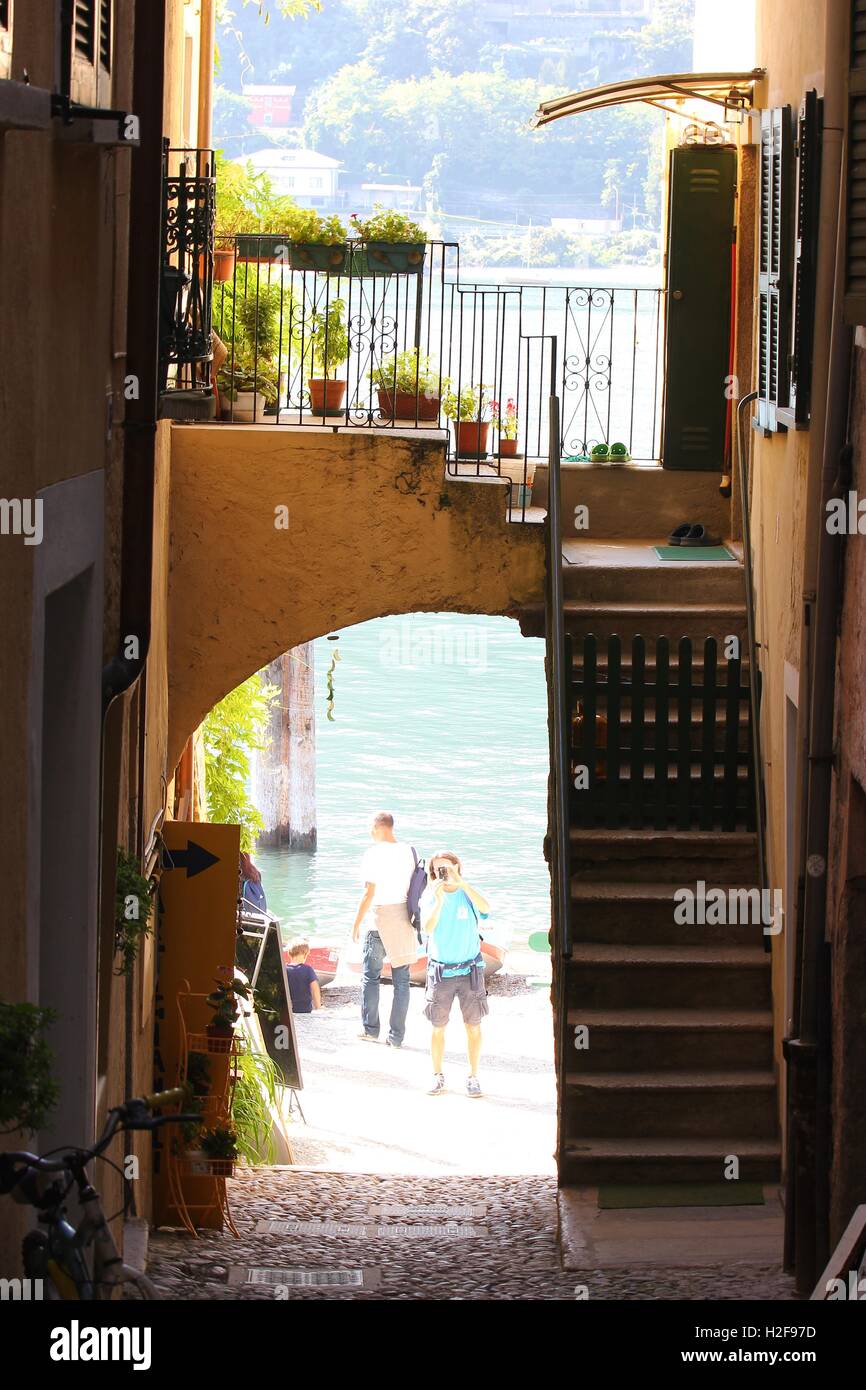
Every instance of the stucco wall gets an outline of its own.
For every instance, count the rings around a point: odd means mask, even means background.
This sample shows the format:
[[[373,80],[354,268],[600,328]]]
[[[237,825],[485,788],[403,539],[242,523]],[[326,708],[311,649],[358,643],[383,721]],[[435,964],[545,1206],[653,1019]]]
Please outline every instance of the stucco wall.
[[[543,529],[505,522],[506,485],[445,480],[442,442],[376,433],[350,433],[271,426],[183,426],[173,428],[171,458],[171,566],[169,596],[169,765],[173,767],[187,738],[221,696],[285,650],[342,626],[393,613],[432,611],[508,614],[543,597]],[[275,508],[289,507],[289,530],[275,529]]]
[[[784,888],[786,869],[785,733],[785,662],[799,672],[802,619],[808,460],[810,431],[794,429],[766,437],[753,430],[751,437],[751,513],[756,592],[757,627],[763,683],[763,711],[762,730],[768,812],[768,861],[772,886]],[[814,86],[822,96],[824,85],[824,3],[791,5],[789,0],[761,0],[757,7],[756,63],[768,69],[767,80],[756,89],[756,103],[766,108],[789,104],[797,111],[806,90]],[[773,994],[777,1060],[785,1030],[785,941],[778,936],[773,939]],[[794,904],[785,902],[787,934],[795,929]],[[757,265],[753,290],[757,295]]]

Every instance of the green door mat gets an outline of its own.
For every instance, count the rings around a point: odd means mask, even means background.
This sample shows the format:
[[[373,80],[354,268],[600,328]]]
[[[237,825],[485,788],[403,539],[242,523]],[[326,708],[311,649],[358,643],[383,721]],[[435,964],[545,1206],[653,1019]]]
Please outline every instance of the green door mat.
[[[657,545],[653,548],[659,559],[663,561],[698,562],[736,562],[736,556],[725,546],[681,546]]]
[[[720,1183],[696,1184],[648,1185],[644,1186],[613,1185],[599,1187],[598,1204],[600,1209],[649,1208],[657,1207],[721,1206],[764,1205],[763,1184],[729,1181]]]

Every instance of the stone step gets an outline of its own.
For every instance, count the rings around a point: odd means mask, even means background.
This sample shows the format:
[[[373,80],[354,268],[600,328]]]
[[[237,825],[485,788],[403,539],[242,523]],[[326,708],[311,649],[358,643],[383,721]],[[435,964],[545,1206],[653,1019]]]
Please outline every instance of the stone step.
[[[651,945],[643,946],[575,942],[565,968],[566,1008],[667,1008],[678,1006],[745,1009],[758,1009],[770,1005],[770,959],[760,943],[752,947],[708,945],[698,946]]]
[[[599,883],[573,879],[571,887],[571,932],[573,942],[646,946],[652,944],[689,945],[736,945],[749,946],[763,943],[762,923],[700,923],[677,922],[674,915],[677,907],[673,895],[683,887],[696,892],[696,881],[678,884],[657,882]]]
[[[607,564],[594,559],[600,547],[589,545],[585,547],[592,559],[581,559],[581,548],[572,542],[568,547],[568,553],[573,559],[564,558],[562,569],[564,596],[586,602],[612,602],[634,604],[643,600],[662,601],[674,597],[679,601],[726,602],[743,604],[744,600],[744,575],[739,563],[662,562],[641,565],[618,563],[616,549],[612,547]]]
[[[613,882],[676,882],[687,885],[701,879],[718,884],[749,886],[757,884],[757,845],[755,833],[745,831],[719,833],[711,831],[625,830],[571,828],[569,833],[573,877],[584,881]]]
[[[710,1137],[721,1132],[755,1138],[773,1139],[777,1134],[776,1089],[772,1071],[748,1070],[708,1073],[692,1070],[682,1071],[567,1073],[564,1114],[567,1138],[577,1138],[582,1132],[596,1137],[623,1138],[631,1136],[643,1141],[658,1137]]]
[[[630,604],[608,601],[593,603],[566,598],[563,604],[564,630],[575,639],[591,635],[601,639],[617,634],[622,640],[624,649],[629,648],[634,635],[641,635],[649,642],[660,636],[667,636],[674,651],[680,638],[685,636],[702,645],[706,637],[715,637],[720,644],[731,635],[739,637],[742,652],[746,649],[746,608],[740,604],[676,604],[657,602]],[[523,636],[545,637],[545,610],[543,604],[525,605],[517,614]]]
[[[641,1071],[650,1056],[655,1069],[669,1071],[699,1068],[705,1073],[751,1068],[766,1069],[772,1065],[773,1047],[772,1015],[768,1009],[747,1010],[678,1008],[622,1009],[597,1009],[582,1007],[568,1011],[568,1067],[579,1073]],[[586,1028],[589,1033],[578,1035],[587,1047],[575,1047],[576,1028]]]
[[[672,1136],[639,1140],[587,1136],[567,1141],[563,1149],[559,1172],[560,1182],[584,1185],[609,1184],[670,1184],[688,1182],[723,1182],[730,1170],[729,1159],[735,1155],[739,1161],[738,1179],[747,1182],[778,1182],[780,1170],[780,1152],[778,1143],[770,1140],[720,1134],[715,1137],[683,1138]]]
[[[730,635],[737,635],[743,647],[746,639],[746,618],[744,604],[674,604],[662,601],[633,604],[605,602],[595,603],[566,599],[562,608],[566,631],[574,637],[592,634],[599,639],[618,634],[626,646],[636,634],[649,640],[662,636],[668,637],[673,647],[683,635],[702,644],[706,637],[714,637],[720,642]]]

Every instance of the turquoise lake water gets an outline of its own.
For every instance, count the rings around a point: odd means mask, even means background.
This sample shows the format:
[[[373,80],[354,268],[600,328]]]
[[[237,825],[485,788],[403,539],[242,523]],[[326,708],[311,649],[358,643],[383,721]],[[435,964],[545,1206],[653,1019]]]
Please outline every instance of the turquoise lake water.
[[[347,940],[361,893],[360,858],[369,844],[369,819],[383,808],[394,813],[398,838],[411,842],[422,857],[446,848],[460,854],[465,874],[491,901],[490,937],[506,946],[523,945],[531,932],[549,929],[550,882],[543,856],[549,759],[543,641],[521,637],[517,623],[506,618],[432,614],[380,619],[342,630],[336,644],[324,638],[315,643],[316,682],[318,849],[314,854],[266,847],[256,853],[271,910],[281,917],[286,938],[301,932],[324,942]],[[335,645],[342,655],[334,675],[334,721],[327,721],[326,674]]]

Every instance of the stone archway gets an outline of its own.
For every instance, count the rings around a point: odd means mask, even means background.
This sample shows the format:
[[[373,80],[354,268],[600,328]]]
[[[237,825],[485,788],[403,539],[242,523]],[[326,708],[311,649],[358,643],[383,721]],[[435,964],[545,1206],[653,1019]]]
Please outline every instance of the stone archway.
[[[174,427],[171,434],[170,561],[168,596],[168,768],[174,767],[187,738],[222,696],[285,650],[340,627],[396,613],[440,611],[510,615],[542,600],[544,567],[542,527],[507,523],[505,482],[445,478],[442,436],[274,427],[184,426]]]

